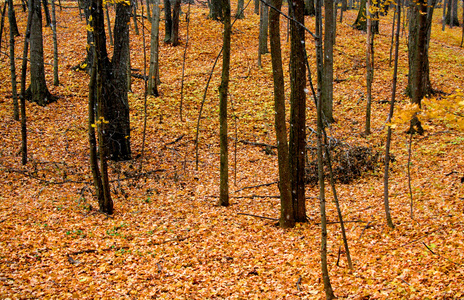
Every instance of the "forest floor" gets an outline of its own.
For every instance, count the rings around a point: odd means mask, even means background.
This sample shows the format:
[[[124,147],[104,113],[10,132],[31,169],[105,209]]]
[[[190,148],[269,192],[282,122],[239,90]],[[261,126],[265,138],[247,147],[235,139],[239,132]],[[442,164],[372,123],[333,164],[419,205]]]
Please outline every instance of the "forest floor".
[[[222,24],[207,19],[207,7],[192,5],[186,59],[182,121],[179,114],[182,62],[186,40],[185,13],[181,18],[181,46],[175,47],[161,43],[161,97],[149,97],[145,155],[140,159],[144,116],[143,81],[134,78],[130,96],[132,149],[135,160],[110,164],[111,189],[115,205],[115,215],[108,216],[98,212],[91,182],[87,133],[87,102],[89,75],[72,69],[85,58],[86,25],[75,7],[57,11],[61,86],[52,86],[52,34],[50,28],[44,28],[47,83],[58,101],[43,108],[27,102],[29,163],[23,167],[20,162],[20,124],[13,119],[7,40],[4,35],[0,59],[0,130],[2,134],[0,153],[0,299],[21,299],[37,298],[112,299],[324,299],[320,267],[320,219],[317,187],[307,185],[307,222],[285,231],[276,225],[279,214],[277,155],[262,147],[235,141],[239,140],[275,144],[272,71],[269,54],[263,56],[263,68],[257,68],[258,16],[252,14],[251,5],[245,12],[246,18],[236,22],[233,28],[229,113],[231,206],[225,208],[217,205],[219,179],[218,94],[220,61],[213,74],[200,125],[199,169],[195,167],[195,138],[197,118],[207,79],[222,44]],[[354,270],[348,269],[332,194],[328,191],[327,213],[329,221],[328,264],[335,295],[341,299],[455,299],[464,297],[464,186],[461,182],[464,172],[463,133],[434,120],[423,136],[413,136],[410,169],[414,218],[411,214],[407,167],[409,137],[401,124],[393,130],[392,152],[395,157],[390,173],[390,203],[395,229],[387,227],[383,205],[383,163],[348,184],[336,184],[344,217]],[[352,146],[368,146],[384,155],[386,132],[385,123],[391,91],[392,68],[389,64],[392,11],[380,21],[380,34],[376,36],[372,134],[364,136],[365,92],[365,34],[352,28],[357,11],[347,11],[338,27],[335,49],[334,115],[337,121],[329,130],[330,136]],[[441,9],[436,9],[430,45],[430,72],[433,88],[448,95],[464,85],[464,49],[460,48],[461,28],[441,30]],[[399,107],[409,102],[404,93],[407,80],[407,30],[401,34],[399,72]],[[143,73],[143,37],[131,31],[131,63],[138,73]],[[285,71],[289,64],[289,44],[287,40],[287,22],[282,22],[282,47]],[[307,48],[314,79],[315,61],[314,42],[307,36]],[[308,98],[308,130],[316,126],[313,100]],[[26,15],[17,7],[20,32],[24,33]],[[17,57],[22,53],[22,36],[17,39]],[[314,18],[306,18],[307,27],[314,28]],[[308,135],[308,144],[315,145],[314,135]],[[145,44],[149,45],[149,30],[145,34]],[[288,71],[285,90],[289,96]],[[64,2],[66,6],[75,6],[75,2]],[[135,179],[140,167],[142,175]]]

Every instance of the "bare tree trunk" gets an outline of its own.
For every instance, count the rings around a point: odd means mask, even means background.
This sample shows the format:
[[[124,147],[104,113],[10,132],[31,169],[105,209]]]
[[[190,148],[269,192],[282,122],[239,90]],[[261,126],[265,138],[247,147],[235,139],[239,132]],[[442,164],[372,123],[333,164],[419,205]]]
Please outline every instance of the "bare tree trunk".
[[[160,15],[159,0],[155,0],[153,10],[153,14],[151,28],[150,63],[148,81],[148,94],[150,95],[159,96],[158,90],[159,74],[159,31]]]
[[[43,46],[42,21],[41,3],[40,0],[32,0],[31,10],[32,8],[31,19],[30,50],[30,58],[31,62],[30,67],[30,71],[31,79],[29,93],[31,101],[36,102],[39,106],[44,106],[54,101],[53,98],[48,90],[45,79],[44,57]]]
[[[389,123],[393,117],[394,110],[394,106],[396,95],[397,82],[398,64],[399,42],[401,26],[401,3],[402,2],[398,1],[397,6],[397,26],[395,36],[395,47],[394,70],[392,82],[392,98],[391,98],[389,114],[387,120]],[[388,126],[385,157],[384,164],[385,164],[384,177],[384,205],[387,223],[389,227],[394,228],[391,216],[389,202],[389,191],[388,184],[389,174],[390,152],[392,130],[391,126]]]
[[[133,9],[132,15],[134,24],[135,35],[139,35],[139,33],[137,21],[137,1],[135,0],[130,0],[132,9]]]
[[[229,206],[229,194],[228,171],[228,161],[227,120],[227,108],[230,62],[230,56],[231,48],[230,50],[231,36],[231,17],[230,0],[222,0],[222,11],[224,23],[223,42],[223,64],[221,80],[221,84],[219,88],[220,104],[220,153],[220,193],[219,204],[222,206]]]
[[[27,137],[26,114],[26,106],[25,102],[26,96],[26,89],[25,87],[26,83],[27,61],[27,55],[29,51],[29,42],[31,30],[32,18],[32,12],[33,0],[29,0],[28,7],[28,16],[26,28],[26,32],[24,40],[24,45],[22,61],[21,76],[21,82],[20,103],[21,107],[20,111],[21,117],[21,148],[22,164],[25,165],[27,164]]]
[[[243,19],[245,18],[244,11],[244,0],[238,0],[237,3],[237,10],[235,16],[236,19]]]
[[[176,0],[174,1],[173,10],[172,29],[171,44],[176,47],[179,43],[179,26],[180,18],[181,4],[181,0]]]
[[[464,0],[463,1],[463,8],[462,23],[462,35],[460,47],[464,46],[463,45],[464,37]]]
[[[315,14],[315,9],[314,0],[305,0],[305,15],[310,16],[314,16]]]
[[[10,31],[9,36],[10,34],[10,45],[9,43],[10,51],[10,69],[12,89],[13,107],[13,114],[14,120],[19,121],[19,107],[17,89],[16,71],[15,64],[15,33],[13,29],[14,27],[14,13],[13,0],[8,0],[8,12]]]
[[[334,30],[333,0],[324,0],[325,13],[324,24],[324,78],[322,84],[322,92],[321,97],[322,107],[323,113],[325,117],[325,121],[329,123],[334,123],[333,112],[333,52]]]
[[[281,206],[279,223],[281,228],[290,228],[295,226],[291,187],[291,176],[289,166],[289,154],[287,138],[284,85],[284,79],[281,53],[280,30],[280,14],[272,8],[269,13],[269,31],[270,37],[271,59],[273,71],[274,89],[275,119],[275,127],[277,143],[279,174],[279,180],[280,200]],[[282,6],[282,0],[272,0],[271,5],[280,11]]]
[[[368,0],[366,5],[367,19],[367,28],[366,51],[366,77],[367,99],[366,113],[365,134],[367,135],[371,133],[371,113],[372,91],[372,85],[374,69],[374,35],[372,31],[372,16],[370,12],[371,0]]]
[[[265,1],[260,3],[260,13],[259,34],[259,39],[258,60],[258,67],[261,67],[261,55],[269,52],[267,43],[268,41],[268,25],[269,19],[268,21],[269,10],[268,6],[266,4],[266,0],[262,0]]]
[[[106,106],[108,101],[105,98],[105,90],[104,81],[108,80],[108,74],[111,65],[107,56],[106,45],[106,39],[104,33],[104,21],[102,0],[91,0],[91,12],[94,31],[95,49],[95,54],[94,58],[95,62],[96,70],[95,78],[96,82],[96,99],[98,111],[97,110],[98,121],[95,122],[95,126],[98,130],[99,157],[100,162],[101,193],[98,199],[100,211],[109,214],[113,214],[113,202],[111,197],[109,185],[107,161],[109,156],[109,140],[108,136],[109,132],[108,124],[110,119],[106,114],[107,110]],[[127,24],[130,19],[128,18],[122,21]],[[89,115],[94,111],[90,111]],[[100,187],[96,185],[96,189]]]
[[[305,193],[305,159],[306,117],[306,97],[305,90],[306,84],[305,47],[304,41],[305,29],[295,22],[291,22],[290,26],[291,34],[290,74],[290,85],[291,89],[290,100],[290,128],[289,151],[289,159],[292,182],[292,194],[294,213],[296,222],[306,222]],[[301,24],[304,24],[304,0],[296,0],[291,3],[291,17]]]
[[[446,13],[447,1],[451,1],[449,0],[443,0],[443,5],[442,9],[443,7],[442,14],[442,31],[445,31],[446,19]]]
[[[172,21],[171,8],[171,4],[170,0],[164,0],[165,21],[165,36],[164,41],[165,43],[169,43],[171,41],[172,27]]]
[[[327,263],[327,224],[325,208],[325,192],[322,147],[322,129],[324,126],[323,122],[322,97],[322,88],[321,84],[324,79],[323,71],[324,65],[322,51],[322,0],[316,0],[316,36],[318,37],[316,40],[316,48],[318,71],[317,73],[318,77],[318,100],[316,104],[317,106],[317,158],[318,168],[319,190],[320,211],[321,217],[321,268],[323,279],[324,288],[327,300],[335,299],[335,296],[330,281]]]
[[[260,0],[254,0],[254,13],[257,15],[259,15],[260,5]]]
[[[56,25],[56,19],[55,4],[55,0],[51,0],[52,16],[52,22],[51,24],[53,36],[53,46],[54,52],[53,73],[54,79],[53,83],[56,87],[57,86],[59,85],[58,64],[58,51]]]

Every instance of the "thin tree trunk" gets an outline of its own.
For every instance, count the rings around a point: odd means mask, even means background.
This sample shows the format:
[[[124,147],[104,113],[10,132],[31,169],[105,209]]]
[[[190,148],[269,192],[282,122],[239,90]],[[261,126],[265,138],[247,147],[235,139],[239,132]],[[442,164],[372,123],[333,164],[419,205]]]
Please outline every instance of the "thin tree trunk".
[[[391,98],[389,114],[387,120],[389,123],[393,117],[395,100],[396,96],[397,81],[398,65],[399,43],[401,24],[401,3],[402,2],[398,1],[397,6],[397,25],[395,36],[395,47],[394,70],[392,82],[392,98]],[[390,154],[391,140],[392,130],[391,126],[388,126],[386,145],[385,159],[384,162],[385,166],[384,175],[384,205],[387,223],[389,227],[394,228],[394,225],[391,216],[389,202],[389,190],[388,186],[389,172]]]
[[[231,30],[230,9],[230,0],[221,0],[222,2],[224,24],[223,41],[223,64],[221,80],[221,84],[219,88],[220,106],[219,104],[220,113],[220,153],[220,195],[219,204],[222,206],[229,206],[229,194],[228,171],[228,156],[227,125],[227,110],[228,88],[229,83],[230,57]]]
[[[395,8],[392,23],[391,41],[390,48],[389,63],[390,68],[391,66],[393,52],[394,38],[395,26],[396,14],[397,12]]]
[[[150,23],[152,22],[152,16],[151,12],[150,3],[151,0],[146,0],[147,12],[147,16]],[[143,6],[143,3],[142,4]]]
[[[275,129],[276,133],[278,157],[279,175],[279,180],[280,200],[281,206],[279,224],[281,228],[290,228],[295,226],[291,187],[291,177],[289,166],[289,154],[287,138],[284,85],[284,79],[281,52],[280,29],[280,14],[272,8],[269,13],[269,26],[271,58],[273,72],[274,88],[275,120]],[[280,11],[282,6],[282,0],[271,0],[274,7]]]
[[[367,20],[367,28],[366,51],[366,77],[367,99],[366,113],[365,134],[367,135],[371,133],[371,114],[372,92],[372,85],[374,69],[374,35],[372,31],[372,16],[370,12],[371,0],[368,0],[366,4]]]
[[[186,19],[187,19],[186,32],[186,39],[184,51],[183,56],[182,72],[181,81],[181,97],[180,101],[179,110],[180,120],[183,121],[183,109],[184,89],[184,77],[185,73],[186,55],[188,47],[189,38],[189,34],[190,14],[190,10],[191,4],[189,1],[188,5],[188,9]]]
[[[50,13],[48,7],[48,1],[46,0],[42,0],[43,7],[44,9],[44,13],[46,21],[46,27],[50,27],[51,25],[51,20]]]
[[[180,18],[181,4],[181,0],[175,0],[174,2],[173,9],[172,28],[171,44],[176,47],[179,43],[179,26]]]
[[[268,19],[269,9],[267,5],[265,4],[267,0],[262,0],[265,1],[260,3],[260,13],[259,34],[259,39],[258,60],[258,67],[262,68],[261,67],[261,55],[269,52],[267,43],[268,39]]]
[[[58,63],[58,50],[56,24],[56,23],[55,0],[51,0],[52,16],[52,22],[51,27],[52,25],[53,41],[54,56],[53,69],[54,80],[53,83],[56,86],[60,85],[59,84]]]
[[[136,0],[133,1],[133,4],[132,1],[131,2],[133,10],[132,16],[133,18],[135,34],[138,35],[139,35],[139,33],[137,21],[137,4]]]
[[[164,0],[165,21],[165,36],[164,41],[165,43],[169,43],[171,41],[172,27],[172,21],[171,8],[171,4],[170,0]]]
[[[254,0],[254,13],[257,15],[259,15],[260,5],[260,0]]]
[[[463,45],[464,39],[464,0],[463,1],[463,7],[462,22],[462,35],[460,47],[464,46]]]
[[[13,28],[14,28],[14,13],[13,0],[8,0],[8,6],[9,12],[8,12],[10,31],[10,46],[9,44],[10,50],[10,69],[12,89],[13,107],[13,116],[14,120],[19,121],[19,107],[17,89],[16,71],[15,64],[15,36]]]
[[[1,47],[3,39],[3,33],[5,18],[7,7],[7,3],[5,0],[3,7],[3,8],[1,12],[0,31],[0,50],[1,48]]]
[[[447,1],[451,1],[449,0],[443,0],[443,4],[442,17],[442,31],[445,31],[446,19],[446,15]]]
[[[25,102],[26,94],[26,89],[25,87],[26,83],[27,61],[27,56],[29,48],[29,42],[31,29],[32,19],[32,10],[33,0],[29,0],[28,7],[28,16],[26,28],[26,32],[24,40],[24,45],[22,61],[21,78],[21,82],[20,103],[21,107],[20,111],[21,117],[21,146],[22,164],[25,165],[27,164],[27,137],[26,114],[26,106]]]
[[[243,19],[245,18],[244,11],[244,0],[238,0],[237,3],[237,10],[235,16],[236,19]]]
[[[304,43],[305,29],[295,22],[291,22],[290,26],[291,32],[290,74],[290,85],[291,89],[290,100],[290,128],[289,151],[289,159],[292,182],[292,195],[295,219],[296,222],[306,222],[305,193],[305,161],[306,117],[306,96],[305,92],[306,82],[306,76],[305,55],[304,51],[305,45]],[[304,24],[304,0],[296,0],[292,2],[291,17],[301,24]]]
[[[333,26],[334,22],[333,5],[333,1],[329,0],[324,0],[325,13],[324,24],[324,77],[322,85],[322,93],[321,97],[323,114],[324,114],[326,120],[325,121],[329,123],[334,123],[333,112],[333,52],[334,30]]]
[[[90,150],[90,164],[94,186],[97,199],[99,204],[102,202],[103,192],[103,187],[102,183],[101,176],[98,164],[97,143],[95,131],[97,125],[95,121],[95,112],[96,102],[95,100],[97,84],[96,80],[97,72],[97,68],[96,59],[94,59],[93,64],[91,68],[91,75],[89,85],[88,108],[88,135]]]
[[[154,2],[152,22],[151,27],[150,64],[149,68],[148,85],[148,95],[153,95],[157,97],[159,95],[158,91],[159,71],[159,31],[160,15],[159,0],[155,0]]]

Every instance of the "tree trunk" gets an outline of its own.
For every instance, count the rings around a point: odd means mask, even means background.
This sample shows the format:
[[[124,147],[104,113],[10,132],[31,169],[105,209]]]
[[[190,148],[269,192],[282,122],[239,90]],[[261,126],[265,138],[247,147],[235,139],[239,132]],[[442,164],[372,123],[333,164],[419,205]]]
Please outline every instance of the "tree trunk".
[[[322,86],[322,92],[321,97],[323,114],[326,122],[330,123],[334,123],[333,112],[333,52],[334,30],[334,22],[333,5],[333,1],[329,0],[324,0],[325,13],[324,24],[324,70]]]
[[[36,102],[39,106],[44,106],[54,101],[53,98],[48,90],[45,79],[44,60],[43,44],[42,25],[42,21],[41,4],[40,0],[29,0],[33,2],[31,6],[32,10],[30,43],[30,60],[31,62],[30,67],[31,83],[28,91],[31,101]]]
[[[105,115],[108,121],[107,130],[109,138],[109,159],[116,161],[127,160],[131,158],[130,139],[130,127],[127,78],[130,54],[129,49],[129,25],[131,10],[131,6],[121,2],[116,5],[116,16],[114,28],[114,39],[115,45],[110,69],[112,72],[102,77],[103,87],[103,96]]]
[[[394,110],[394,106],[396,95],[397,81],[398,63],[399,43],[401,24],[401,3],[402,2],[398,1],[397,6],[397,26],[395,36],[395,47],[394,70],[392,84],[392,98],[391,98],[389,114],[386,122],[390,122],[393,117]],[[384,163],[385,167],[384,172],[384,205],[386,216],[387,223],[389,227],[394,228],[394,225],[391,216],[389,202],[389,190],[388,186],[389,172],[390,154],[390,150],[392,130],[391,126],[388,126],[385,157]]]
[[[458,0],[448,0],[447,4],[447,11],[445,19],[445,24],[449,25],[451,28],[455,26],[459,26],[459,21],[457,15]]]
[[[223,8],[222,6],[224,5],[223,0],[210,0],[209,3],[210,9],[209,18],[213,20],[221,21],[223,20],[225,16],[223,16]]]
[[[357,17],[353,26],[355,29],[365,31],[367,30],[366,8],[366,6],[367,0],[361,0],[359,8]]]
[[[236,19],[243,19],[245,18],[244,11],[244,0],[238,0],[237,3],[237,10],[235,16]]]
[[[14,27],[14,13],[13,0],[8,0],[8,14],[10,30],[9,36],[10,38],[10,45],[9,43],[10,51],[9,53],[10,57],[10,69],[12,89],[13,107],[13,114],[14,120],[19,121],[19,107],[17,89],[16,71],[15,64],[15,33],[13,29]]]
[[[305,55],[304,51],[305,29],[294,22],[291,22],[291,43],[290,66],[290,86],[291,88],[290,101],[291,106],[290,111],[290,127],[289,160],[292,182],[292,195],[295,219],[296,222],[306,222],[305,195],[305,137],[306,115],[306,97],[305,93],[306,81]],[[296,0],[292,2],[291,16],[301,24],[304,24],[304,0]]]
[[[261,55],[269,52],[267,43],[268,41],[268,24],[269,20],[268,17],[269,13],[269,9],[267,5],[265,3],[261,2],[260,7],[260,13],[259,34],[259,39],[258,60],[258,67],[261,67]],[[265,1],[266,3],[266,0],[262,0]]]
[[[109,7],[107,3],[105,5],[105,10],[106,14],[107,24],[109,39],[110,45],[112,46],[114,45],[112,32],[111,27],[111,25],[109,13]]]
[[[52,14],[52,25],[51,23],[53,38],[54,59],[53,66],[53,75],[54,79],[53,83],[56,87],[57,86],[59,85],[58,66],[58,50],[57,39],[56,22],[55,1],[56,0],[51,0]]]
[[[323,120],[323,116],[321,96],[321,90],[318,86],[319,94],[317,105],[317,154],[318,170],[319,192],[321,223],[321,268],[326,299],[330,300],[335,298],[330,280],[327,263],[327,224],[325,204],[325,189],[324,180],[322,138],[322,128],[324,127]],[[318,72],[319,82],[322,81],[322,70],[323,66],[322,51],[322,16],[321,12],[322,0],[316,0],[316,34],[319,38],[316,40],[316,44],[318,60]],[[331,3],[329,6],[333,7]]]
[[[26,96],[26,90],[25,86],[26,84],[27,62],[27,55],[29,51],[29,42],[30,38],[31,30],[33,8],[33,2],[34,1],[30,0],[28,4],[28,14],[24,44],[22,61],[21,74],[21,80],[20,103],[21,107],[20,111],[21,117],[21,150],[22,164],[25,165],[27,164],[27,145],[26,106],[25,102]]]
[[[260,15],[259,14],[260,0],[254,0],[254,12],[256,15]]]
[[[220,105],[219,119],[220,117],[220,192],[219,205],[224,206],[229,206],[229,195],[228,172],[228,162],[227,119],[228,83],[229,85],[230,56],[231,50],[230,46],[231,42],[231,33],[230,0],[222,0],[222,11],[224,23],[223,42],[223,66],[222,70],[221,83],[219,89]]]
[[[150,95],[159,96],[158,90],[159,74],[159,29],[160,15],[159,0],[155,0],[153,10],[153,14],[151,28],[150,62],[148,82],[148,94]]]
[[[91,92],[96,96],[98,121],[94,122],[95,126],[98,130],[99,155],[100,163],[100,172],[101,188],[98,184],[94,187],[100,190],[100,196],[98,200],[100,211],[109,214],[113,214],[113,203],[110,192],[109,185],[107,165],[107,161],[109,154],[108,147],[111,136],[107,127],[109,118],[106,114],[107,110],[105,106],[108,102],[105,98],[106,81],[109,81],[109,75],[111,72],[111,64],[109,61],[107,53],[105,32],[102,0],[91,0],[91,11],[95,43],[95,64],[96,70],[95,79],[96,91],[89,90],[89,102],[93,102]],[[93,114],[94,107],[89,108],[89,119],[91,120],[90,114]],[[125,23],[127,27],[130,19],[128,17]],[[130,6],[125,5],[129,7],[129,15],[130,13]],[[89,143],[91,138],[89,135]],[[125,88],[125,83],[122,87]]]
[[[171,41],[172,29],[172,23],[171,8],[171,4],[170,0],[164,0],[165,21],[165,36],[164,41],[165,43],[169,43]]]
[[[48,1],[46,0],[42,0],[43,7],[44,9],[44,13],[46,21],[46,27],[50,27],[51,25],[51,20],[50,13],[48,7]]]
[[[179,24],[180,20],[181,4],[181,0],[174,0],[173,11],[172,29],[171,44],[176,47],[179,43]]]
[[[367,14],[367,28],[366,51],[366,78],[367,100],[366,113],[365,134],[367,135],[371,133],[371,113],[372,91],[372,85],[374,69],[374,35],[372,31],[372,16],[370,12],[371,0],[368,0],[366,8]]]
[[[285,106],[284,79],[281,53],[280,30],[280,14],[272,8],[269,13],[269,28],[272,68],[273,69],[274,91],[275,117],[275,129],[276,133],[278,157],[280,201],[281,205],[279,224],[281,228],[290,228],[295,226],[291,186],[291,177],[289,166],[289,154],[287,138],[286,119]],[[282,6],[282,0],[272,0],[271,5],[280,11]]]
[[[304,14],[308,16],[314,16],[315,14],[314,0],[305,0],[305,10]]]
[[[130,0],[131,6],[130,4],[131,9],[133,9],[132,15],[134,24],[134,30],[136,35],[139,35],[139,33],[137,21],[137,1],[135,0]]]

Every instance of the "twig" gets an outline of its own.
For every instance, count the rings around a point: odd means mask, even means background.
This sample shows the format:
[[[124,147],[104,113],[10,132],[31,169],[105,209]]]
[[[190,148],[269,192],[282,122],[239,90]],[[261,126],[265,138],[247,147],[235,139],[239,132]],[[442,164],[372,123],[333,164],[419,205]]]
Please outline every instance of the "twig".
[[[240,212],[236,214],[241,215],[251,216],[259,218],[271,220],[275,221],[279,221],[279,219],[275,218],[268,217],[262,216],[252,214],[244,213],[240,213]]]
[[[363,229],[358,239],[358,240],[361,239],[362,235],[363,235],[365,230],[369,228],[369,226],[372,221],[369,221]]]
[[[436,255],[441,258],[443,258],[454,264],[461,266],[464,265],[459,263],[458,263],[452,260],[437,253],[436,253],[428,246],[423,242],[422,243],[432,254]]]

